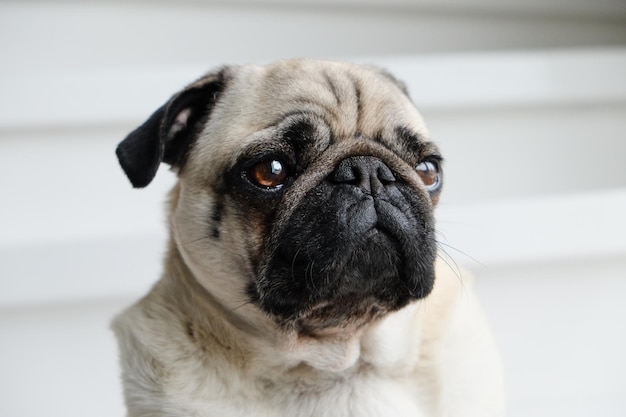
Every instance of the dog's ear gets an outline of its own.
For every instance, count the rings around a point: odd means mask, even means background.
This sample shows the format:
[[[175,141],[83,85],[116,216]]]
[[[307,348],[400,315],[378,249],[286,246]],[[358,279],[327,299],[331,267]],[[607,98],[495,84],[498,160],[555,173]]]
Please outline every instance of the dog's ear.
[[[170,100],[157,110],[140,126],[133,131],[118,145],[116,152],[120,165],[134,187],[138,188],[147,186],[155,176],[160,163],[164,162],[174,167],[180,168],[184,164],[188,151],[207,121],[214,106],[227,85],[228,69],[224,68],[213,72],[201,78],[173,96]]]

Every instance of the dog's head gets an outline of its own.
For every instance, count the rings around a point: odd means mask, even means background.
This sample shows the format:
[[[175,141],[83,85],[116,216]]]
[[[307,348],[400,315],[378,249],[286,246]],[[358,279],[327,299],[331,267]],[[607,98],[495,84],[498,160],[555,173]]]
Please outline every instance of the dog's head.
[[[172,197],[170,220],[173,240],[194,277],[215,298],[229,307],[247,302],[279,324],[309,334],[353,325],[357,327],[429,294],[433,286],[436,249],[433,212],[442,185],[441,156],[429,139],[423,121],[400,82],[379,69],[340,63],[296,59],[267,66],[226,67],[206,75],[176,94],[118,146],[117,154],[124,170],[135,188],[149,185],[162,161],[172,166],[180,179]]]

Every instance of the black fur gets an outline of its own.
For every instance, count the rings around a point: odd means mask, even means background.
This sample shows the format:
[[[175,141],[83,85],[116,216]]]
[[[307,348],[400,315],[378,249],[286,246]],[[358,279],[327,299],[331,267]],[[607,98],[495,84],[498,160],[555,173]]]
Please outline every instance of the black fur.
[[[160,138],[160,133],[161,121],[165,112],[166,106],[162,106],[142,125],[129,134],[118,146],[116,150],[116,154],[121,166],[134,187],[145,187],[150,183],[156,174],[159,164],[163,158],[164,148],[163,142]]]
[[[168,102],[151,115],[148,120],[128,135],[117,147],[116,153],[121,166],[134,187],[138,188],[147,186],[152,180],[156,174],[159,165],[162,161],[174,167],[182,168],[192,145],[209,117],[212,109],[226,85],[225,74],[227,70],[223,69],[202,78],[171,98]],[[185,124],[178,123],[176,119],[182,111],[188,108],[190,112]]]
[[[215,205],[211,217],[211,236],[215,239],[219,239],[221,233],[220,228],[223,216],[224,208],[224,204],[223,200],[219,200]]]

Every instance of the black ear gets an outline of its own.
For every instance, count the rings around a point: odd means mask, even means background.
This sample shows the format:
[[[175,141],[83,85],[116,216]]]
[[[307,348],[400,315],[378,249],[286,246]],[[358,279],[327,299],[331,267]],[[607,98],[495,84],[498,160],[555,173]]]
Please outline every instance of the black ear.
[[[226,68],[204,76],[175,95],[166,103],[151,115],[148,120],[129,134],[117,147],[116,154],[122,168],[134,187],[138,188],[147,186],[155,176],[160,163],[164,162],[172,166],[179,168],[183,166],[190,148],[208,119],[213,108],[226,86]]]

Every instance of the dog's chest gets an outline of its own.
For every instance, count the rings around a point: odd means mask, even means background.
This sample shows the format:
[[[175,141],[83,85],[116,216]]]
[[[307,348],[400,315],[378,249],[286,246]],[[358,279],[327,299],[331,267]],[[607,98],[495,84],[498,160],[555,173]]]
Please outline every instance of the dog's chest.
[[[288,416],[311,417],[323,416],[328,417],[376,417],[383,416],[406,417],[421,417],[430,415],[414,379],[398,379],[384,378],[372,375],[362,375],[357,377],[339,378],[324,381],[314,384],[295,381],[287,384],[266,381],[262,382],[244,381],[234,384],[226,391],[223,386],[219,388],[220,396],[211,395],[203,401],[186,399],[188,405],[195,403],[192,411],[196,416],[209,417],[217,416],[226,417],[279,417]]]
[[[210,372],[197,373],[198,365],[180,374],[186,377],[169,386],[168,392],[177,387],[186,387],[176,401],[180,405],[193,405],[190,414],[202,417],[216,416],[227,417],[274,417],[285,416],[372,417],[379,416],[412,417],[432,416],[437,394],[431,388],[435,385],[429,367],[424,364],[418,365],[419,351],[419,338],[414,334],[418,326],[413,323],[414,308],[408,308],[389,317],[362,337],[343,343],[338,342],[310,343],[284,351],[260,349],[257,353],[260,357],[250,362],[258,365],[243,371],[232,361],[223,362],[217,359],[209,365]],[[188,387],[195,387],[191,393]]]
[[[420,403],[415,385],[415,381],[386,379],[370,375],[335,382],[324,387],[320,390],[310,387],[302,387],[301,392],[287,389],[277,393],[278,402],[284,404],[284,409],[277,412],[268,413],[268,416],[281,416],[286,415],[344,417],[352,416],[367,417],[381,416],[412,417],[420,417],[426,415],[424,408]]]

